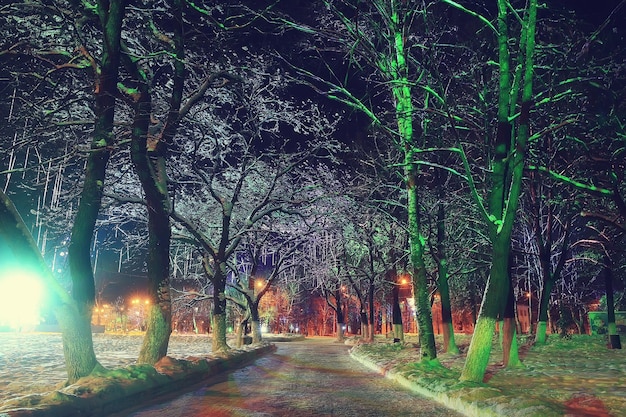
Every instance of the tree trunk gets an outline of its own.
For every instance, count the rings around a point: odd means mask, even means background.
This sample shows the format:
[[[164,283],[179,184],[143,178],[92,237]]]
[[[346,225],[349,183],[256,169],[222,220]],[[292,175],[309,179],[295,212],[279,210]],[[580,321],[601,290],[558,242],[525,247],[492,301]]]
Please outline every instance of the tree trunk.
[[[345,337],[344,334],[345,322],[344,313],[342,305],[341,293],[339,289],[335,293],[335,298],[337,303],[336,312],[337,336],[337,342],[343,342]]]
[[[442,174],[437,174],[438,182],[440,187],[440,201],[438,206],[437,225],[437,252],[438,274],[438,286],[442,311],[443,348],[444,352],[458,354],[459,350],[455,342],[448,282],[448,266],[447,255],[445,249],[446,236],[445,231],[445,208],[442,200],[444,195],[443,181],[438,177]]]
[[[132,132],[131,155],[135,169],[143,188],[148,209],[148,232],[149,236],[147,265],[148,269],[149,296],[152,302],[148,318],[146,332],[137,362],[142,363],[153,364],[166,355],[171,333],[171,302],[169,277],[170,269],[169,254],[171,235],[169,215],[171,211],[168,192],[168,179],[166,169],[166,156],[168,143],[173,139],[179,122],[179,113],[182,97],[185,77],[184,70],[184,46],[182,34],[182,3],[178,0],[172,0],[172,6],[175,55],[173,85],[168,116],[162,131],[153,133],[148,143],[148,130],[151,120],[151,98],[146,73],[137,67],[137,63],[126,53],[124,63],[126,68],[135,78],[139,85],[138,89],[139,93],[135,103],[135,115]]]
[[[262,340],[261,325],[260,321],[256,320],[251,320],[252,343],[260,343]]]
[[[167,305],[155,304],[151,304],[148,311],[146,332],[137,362],[141,364],[154,364],[167,355],[167,351],[169,343],[169,339],[171,332],[171,315],[169,312],[170,307],[168,302],[160,301]],[[164,306],[167,310],[167,313],[163,313]],[[167,296],[169,298],[169,287]]]
[[[365,307],[361,307],[360,315],[361,327],[361,339],[365,342],[369,341],[369,337],[368,330],[369,329],[368,320],[367,314],[364,308]]]
[[[212,318],[213,337],[212,340],[212,352],[218,353],[222,353],[226,352],[231,349],[226,342],[226,314],[214,314]]]
[[[395,104],[395,114],[400,140],[404,153],[404,179],[407,196],[407,216],[409,236],[410,265],[413,286],[416,299],[416,312],[419,331],[422,360],[436,360],[436,350],[428,292],[424,259],[424,242],[420,232],[420,222],[418,202],[418,170],[414,160],[414,156],[417,148],[413,120],[415,113],[413,108],[411,84],[408,78],[409,71],[404,33],[404,15],[398,11],[399,5],[395,0],[390,3],[391,7],[391,18],[388,23],[392,37],[390,37],[393,54],[379,64],[380,68],[390,79],[390,84]]]
[[[94,354],[91,327],[91,318],[93,306],[95,302],[95,289],[90,250],[96,221],[101,205],[106,169],[110,155],[110,150],[114,144],[113,126],[120,58],[120,41],[122,20],[125,13],[125,6],[123,2],[104,3],[98,2],[97,12],[101,22],[104,39],[100,70],[97,76],[95,98],[95,123],[91,147],[85,170],[85,176],[78,209],[71,233],[71,238],[68,250],[68,260],[72,283],[72,297],[76,305],[64,311],[74,310],[69,315],[61,313],[68,322],[62,323],[64,350],[69,383],[75,382],[78,378],[89,375],[98,364]]]
[[[541,294],[539,305],[539,309],[538,320],[535,338],[535,344],[540,345],[545,345],[547,337],[547,327],[549,304],[552,290],[554,283],[552,279],[547,280],[544,278],[543,290]]]
[[[150,119],[150,97],[147,90],[147,86],[144,82],[141,98],[137,103],[132,133],[131,157],[135,166],[135,170],[141,182],[148,208],[148,257],[147,261],[148,273],[148,293],[151,303],[148,318],[146,332],[137,363],[153,364],[166,355],[171,331],[171,306],[169,280],[169,253],[171,232],[169,219],[170,209],[167,188],[167,176],[165,172],[165,144],[156,145],[153,149],[153,144],[147,145],[147,130]]]
[[[466,381],[482,382],[487,368],[491,351],[496,322],[504,307],[505,298],[508,288],[509,242],[504,235],[504,241],[497,239],[493,244],[492,264],[482,303],[460,379]]]
[[[252,337],[252,343],[259,343],[262,341],[261,326],[258,305],[258,299],[257,302],[253,302],[249,304],[250,310],[251,323]]]
[[[245,333],[245,329],[247,325],[248,321],[249,320],[242,320],[237,323],[235,337],[235,346],[240,349],[243,345],[243,340]]]
[[[415,297],[416,307],[416,321],[418,324],[418,328],[421,352],[421,358],[426,361],[435,360],[437,356],[435,342],[426,273],[426,266],[424,260],[424,245],[422,237],[419,231],[419,221],[417,191],[416,184],[416,174],[413,167],[407,175],[408,180],[407,187],[409,196],[408,208],[409,230],[409,239],[412,275],[413,291]]]
[[[92,333],[91,325],[90,321],[84,321],[82,313],[78,313],[74,307],[69,305],[64,305],[55,309],[55,314],[62,332],[63,350],[68,377],[68,384],[72,384],[82,377],[89,375],[95,370],[100,369],[101,367],[95,356],[93,348]]]
[[[402,314],[399,302],[399,284],[394,282],[394,286],[392,290],[393,297],[392,316],[392,324],[394,340],[394,343],[404,342],[404,333],[402,319]]]
[[[535,345],[545,345],[546,341],[547,324],[550,305],[551,294],[555,283],[559,278],[565,263],[566,255],[571,235],[571,225],[572,217],[568,218],[566,223],[559,261],[552,272],[551,251],[552,243],[552,226],[553,220],[549,217],[546,229],[546,239],[542,239],[542,228],[539,221],[540,211],[537,209],[535,224],[535,232],[537,235],[539,250],[541,273],[543,278],[543,286],[539,301],[538,314],[538,320],[535,338]],[[548,216],[552,216],[552,210],[549,210]]]
[[[524,77],[519,76],[516,82],[523,81],[518,131],[514,133],[510,117],[516,110],[518,86],[511,83],[508,26],[509,3],[505,0],[498,0],[498,44],[499,60],[498,123],[492,164],[491,187],[489,198],[488,224],[492,248],[492,264],[480,312],[461,376],[461,380],[482,382],[488,364],[495,322],[499,314],[503,312],[509,284],[509,273],[508,269],[511,235],[521,192],[525,156],[529,134],[529,119],[532,96],[533,62],[537,8],[537,0],[530,0],[520,39],[521,58]]]
[[[344,323],[337,322],[337,335],[336,339],[338,342],[342,342],[345,340],[344,327]]]
[[[222,265],[218,265],[216,269],[216,273],[213,280],[214,291],[213,304],[213,312],[212,325],[213,329],[212,348],[212,352],[225,352],[230,349],[227,343],[226,334],[226,311],[227,303],[225,295],[225,288],[226,284],[225,279],[225,275],[221,272]]]
[[[503,316],[503,325],[501,330],[503,338],[502,339],[503,365],[510,368],[518,368],[523,366],[519,358],[518,345],[516,335],[515,308],[515,300],[513,287],[509,277],[509,286],[507,300]]]
[[[368,322],[369,330],[368,328],[369,341],[372,342],[374,341],[375,317],[374,294],[374,289],[375,287],[373,281],[373,277],[371,279],[368,291],[369,318]]]
[[[620,336],[617,331],[615,316],[613,284],[613,278],[610,260],[606,260],[610,263],[605,268],[604,272],[605,278],[607,313],[607,321],[609,341],[611,349],[621,349],[621,345]]]

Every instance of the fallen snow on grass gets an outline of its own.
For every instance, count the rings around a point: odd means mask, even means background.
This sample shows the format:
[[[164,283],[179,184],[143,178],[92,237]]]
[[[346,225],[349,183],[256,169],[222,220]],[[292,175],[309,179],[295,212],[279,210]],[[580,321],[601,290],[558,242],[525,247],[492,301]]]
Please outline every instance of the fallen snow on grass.
[[[495,337],[484,388],[500,389],[503,394],[490,399],[496,409],[499,403],[517,411],[514,415],[527,416],[543,415],[532,410],[534,406],[550,402],[561,405],[569,416],[619,417],[626,416],[626,350],[608,350],[606,336],[573,335],[569,338],[562,338],[557,335],[551,335],[546,346],[532,347],[528,344],[521,344],[520,355],[525,367],[520,369],[508,369],[501,366],[502,352]],[[434,367],[430,369],[423,364],[416,364],[420,359],[420,353],[416,341],[410,337],[404,345],[394,345],[387,341],[357,346],[354,354],[367,359],[381,369],[400,373],[434,396],[438,393],[456,389],[470,339],[468,335],[457,335],[457,341],[462,353],[458,355],[440,354],[439,361],[445,368]],[[441,340],[437,338],[437,347],[441,349]]]
[[[57,388],[65,382],[67,377],[63,355],[61,333],[26,333],[0,332],[0,402],[28,394],[46,392]],[[112,369],[134,364],[138,356],[143,337],[138,335],[93,334],[93,340],[96,357],[105,368]],[[205,335],[172,335],[167,355],[176,358],[185,358],[191,356],[207,356],[211,349],[210,339]]]

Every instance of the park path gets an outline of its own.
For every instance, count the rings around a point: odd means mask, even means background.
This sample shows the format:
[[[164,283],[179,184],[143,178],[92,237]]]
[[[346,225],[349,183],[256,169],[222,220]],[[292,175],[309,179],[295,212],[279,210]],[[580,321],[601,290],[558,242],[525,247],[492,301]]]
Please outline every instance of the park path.
[[[327,338],[308,338],[303,341],[278,343],[276,352],[263,356],[247,367],[220,375],[191,391],[157,404],[147,406],[126,415],[137,417],[246,416],[306,417],[311,416],[355,417],[410,416],[458,416],[461,415],[437,403],[409,391],[376,373],[371,371],[349,357],[348,352],[349,347]]]

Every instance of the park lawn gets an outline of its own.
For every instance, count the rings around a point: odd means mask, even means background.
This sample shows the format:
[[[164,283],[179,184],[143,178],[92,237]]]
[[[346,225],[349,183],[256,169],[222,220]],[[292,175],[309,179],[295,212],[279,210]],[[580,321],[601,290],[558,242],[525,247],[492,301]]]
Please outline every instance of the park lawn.
[[[483,385],[458,382],[471,335],[455,335],[461,352],[457,355],[438,353],[438,363],[420,363],[418,339],[415,335],[407,335],[404,344],[395,344],[386,338],[378,338],[372,344],[357,344],[351,352],[354,357],[364,359],[373,364],[377,369],[390,375],[401,375],[403,380],[410,380],[414,390],[431,396],[460,411],[463,405],[458,402],[459,398],[496,415],[499,411],[515,409],[517,415],[543,415],[547,414],[561,415],[562,410],[577,416],[626,416],[626,351],[608,349],[608,337],[599,335],[575,335],[565,338],[555,335],[550,336],[545,346],[533,346],[528,336],[519,337],[520,355],[525,366],[520,369],[508,369],[501,366],[502,352],[496,335],[494,340],[490,362]],[[441,349],[442,339],[437,337],[437,348]],[[533,411],[540,403],[542,406]]]

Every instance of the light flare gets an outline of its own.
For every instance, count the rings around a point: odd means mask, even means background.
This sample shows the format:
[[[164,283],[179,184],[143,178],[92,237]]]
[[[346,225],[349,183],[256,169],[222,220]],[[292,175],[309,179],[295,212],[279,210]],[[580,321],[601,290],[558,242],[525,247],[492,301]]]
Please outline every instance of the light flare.
[[[41,312],[45,293],[43,284],[41,280],[36,274],[16,268],[0,270],[0,326],[7,326],[16,330],[24,330],[33,327],[41,322]]]

